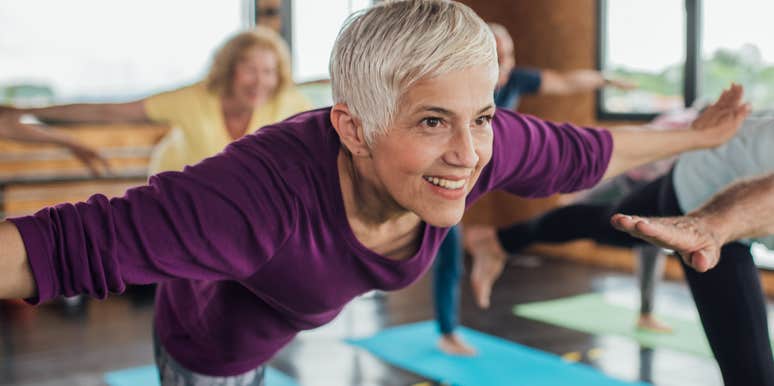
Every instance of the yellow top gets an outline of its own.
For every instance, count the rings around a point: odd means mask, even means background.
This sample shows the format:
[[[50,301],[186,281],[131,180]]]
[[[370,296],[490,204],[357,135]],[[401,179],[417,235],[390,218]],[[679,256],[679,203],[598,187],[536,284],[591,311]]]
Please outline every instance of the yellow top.
[[[145,99],[144,106],[146,113],[151,120],[172,126],[170,132],[159,142],[152,154],[149,167],[149,175],[165,171],[181,171],[184,166],[194,164],[219,152],[229,144],[232,140],[226,128],[220,98],[207,90],[203,83],[196,84],[171,91],[158,94]],[[253,112],[247,132],[251,133],[266,125],[280,121],[294,114],[310,109],[310,102],[294,88],[282,92]]]

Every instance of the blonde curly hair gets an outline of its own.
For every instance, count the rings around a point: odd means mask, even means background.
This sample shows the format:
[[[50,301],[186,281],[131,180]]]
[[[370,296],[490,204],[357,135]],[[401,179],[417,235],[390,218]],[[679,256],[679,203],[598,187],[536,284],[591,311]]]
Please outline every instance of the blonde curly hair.
[[[232,81],[236,65],[247,50],[255,48],[266,49],[274,53],[277,59],[278,71],[278,84],[274,96],[290,87],[293,83],[291,72],[291,68],[289,48],[280,35],[266,27],[258,26],[250,30],[238,34],[232,37],[223,44],[214,55],[213,61],[205,81],[205,85],[209,91],[218,95],[227,95],[231,93]]]

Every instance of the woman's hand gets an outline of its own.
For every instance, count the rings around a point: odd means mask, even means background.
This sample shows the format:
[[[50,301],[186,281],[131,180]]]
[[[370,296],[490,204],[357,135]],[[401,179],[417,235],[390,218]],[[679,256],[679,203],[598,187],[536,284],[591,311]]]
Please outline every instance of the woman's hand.
[[[604,78],[605,85],[611,87],[626,91],[637,89],[639,87],[637,83],[629,80],[616,78]]]
[[[110,168],[107,159],[100,155],[98,151],[76,141],[69,136],[44,128],[33,125],[24,124],[20,122],[22,111],[11,107],[0,106],[0,138],[22,142],[37,143],[45,143],[52,144],[64,147],[71,151],[74,156],[88,168],[93,175],[98,176],[103,176],[110,173]]]
[[[706,108],[692,124],[691,129],[697,131],[700,135],[699,141],[703,147],[713,147],[718,146],[726,142],[735,135],[744,120],[750,112],[750,105],[742,103],[743,91],[743,87],[733,83],[730,88],[723,91],[721,95],[715,103]]]
[[[98,151],[73,140],[68,140],[62,145],[69,149],[75,157],[87,167],[94,176],[102,176],[109,175],[111,172],[109,163],[107,159],[101,155],[100,155]]]
[[[0,116],[1,116],[5,114],[13,114],[20,115],[23,111],[20,109],[10,106],[4,105],[0,105]]]

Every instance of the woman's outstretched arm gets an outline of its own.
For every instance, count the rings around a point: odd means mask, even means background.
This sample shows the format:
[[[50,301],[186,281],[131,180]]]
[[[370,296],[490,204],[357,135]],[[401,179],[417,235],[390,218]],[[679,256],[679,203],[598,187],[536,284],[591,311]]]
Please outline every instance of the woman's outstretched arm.
[[[27,298],[35,296],[35,282],[29,265],[25,248],[21,237],[16,227],[10,222],[4,221],[0,223],[0,298]]]

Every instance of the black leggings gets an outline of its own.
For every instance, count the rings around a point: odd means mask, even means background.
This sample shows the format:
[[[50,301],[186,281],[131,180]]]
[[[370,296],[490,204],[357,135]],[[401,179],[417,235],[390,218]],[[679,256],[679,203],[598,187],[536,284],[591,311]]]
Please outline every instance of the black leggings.
[[[636,190],[612,204],[577,204],[565,206],[555,209],[531,221],[515,224],[499,231],[499,238],[505,249],[511,252],[517,252],[533,242],[564,242],[583,238],[592,239],[600,243],[629,248],[646,243],[614,228],[610,225],[610,219],[613,214],[618,212],[643,216],[656,216],[673,215],[678,213],[665,214],[669,212],[668,203],[677,206],[672,187],[670,173]]]
[[[722,247],[720,261],[716,267],[705,273],[698,273],[681,262],[711,348],[718,363],[726,386],[774,386],[774,360],[770,346],[765,301],[760,283],[758,270],[753,261],[749,246],[735,242]],[[589,238],[601,243],[632,248],[645,242],[613,229],[609,222],[610,216],[617,212],[646,216],[673,216],[682,214],[675,195],[671,172],[636,191],[613,205],[572,205],[557,209],[537,219],[501,230],[498,235],[505,248],[510,252],[516,252],[532,242],[561,242],[581,238]]]

